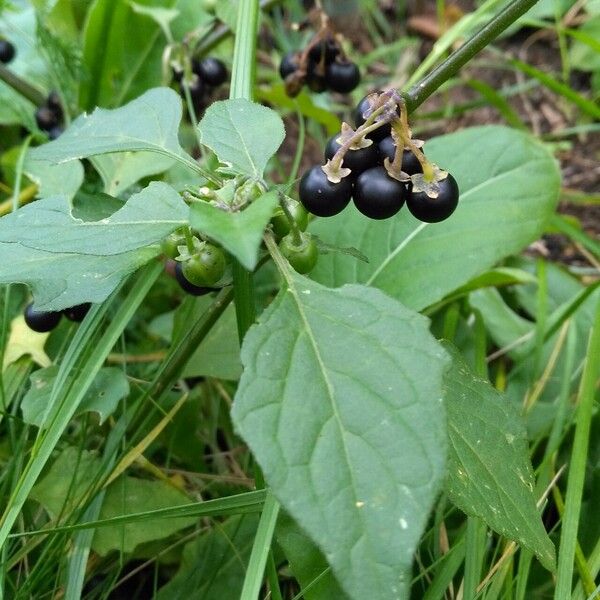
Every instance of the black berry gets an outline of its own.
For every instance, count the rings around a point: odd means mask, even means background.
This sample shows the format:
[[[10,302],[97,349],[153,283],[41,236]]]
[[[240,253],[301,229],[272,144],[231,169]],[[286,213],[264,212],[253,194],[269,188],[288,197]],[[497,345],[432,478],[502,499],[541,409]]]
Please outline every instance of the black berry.
[[[306,76],[306,84],[313,92],[320,93],[327,89],[327,81],[324,75],[321,75],[319,71],[321,70],[319,66],[313,63],[309,63]]]
[[[183,273],[182,266],[182,262],[177,262],[175,268],[175,277],[181,288],[187,293],[191,295],[198,296],[206,295],[214,290],[208,287],[197,286],[187,280]]]
[[[453,213],[457,206],[459,198],[459,190],[457,182],[451,174],[448,174],[446,178],[438,182],[439,188],[439,193],[436,198],[432,198],[424,192],[416,192],[412,189],[408,196],[406,202],[409,210],[416,218],[424,222],[431,223],[436,223],[445,220]]]
[[[379,157],[377,147],[374,143],[367,147],[358,149],[349,149],[344,156],[342,166],[352,169],[353,175],[357,175],[366,170],[374,166],[378,163]],[[328,140],[325,150],[325,158],[331,160],[341,145],[336,141],[337,135],[335,135]]]
[[[50,131],[55,127],[59,125],[60,120],[56,113],[52,109],[47,106],[42,106],[36,110],[35,116],[36,122],[39,128],[44,131]]]
[[[46,100],[46,105],[56,114],[58,119],[62,120],[63,116],[63,112],[61,100],[59,94],[55,91],[51,91]]]
[[[411,175],[422,172],[422,166],[414,154],[409,150],[403,150],[402,165],[402,170],[409,175]],[[382,158],[389,158],[390,161],[393,161],[395,155],[396,147],[394,140],[390,135],[381,140],[378,145],[379,152]]]
[[[316,165],[307,171],[303,176],[300,182],[299,191],[299,196],[300,200],[306,209],[313,214],[318,216],[325,217],[332,216],[341,212],[349,203],[352,195],[353,183],[350,177],[343,178],[339,183],[334,183],[330,182],[320,166]]]
[[[373,219],[386,219],[396,214],[402,207],[406,198],[406,188],[404,184],[389,176],[384,167],[378,166],[363,172],[358,178],[356,182],[353,197],[357,209],[366,216]]]
[[[333,62],[340,51],[340,48],[334,39],[330,38],[321,41],[313,46],[312,46],[309,52],[309,58],[312,62],[317,63],[324,59],[325,65]]]
[[[10,42],[6,40],[0,40],[0,62],[6,64],[12,61],[16,53],[14,45]]]
[[[363,125],[366,120],[364,113],[371,108],[369,101],[369,95],[366,95],[358,104],[354,113],[354,121],[357,128]],[[368,137],[376,142],[380,141],[391,134],[391,127],[388,123],[369,133]],[[382,92],[374,92],[378,94]]]
[[[326,66],[325,78],[328,86],[332,91],[340,93],[348,93],[355,89],[360,82],[361,77],[358,67],[354,62],[346,61],[341,62],[335,61]]]
[[[56,139],[62,134],[64,130],[63,129],[59,124],[48,131],[48,137],[51,141]]]
[[[294,52],[288,52],[282,59],[279,67],[279,71],[281,78],[285,80],[288,76],[297,71],[299,67],[297,54]]]
[[[29,328],[37,332],[43,333],[48,332],[55,328],[59,323],[61,316],[61,312],[53,312],[37,311],[33,309],[33,303],[30,303],[26,308],[24,312],[24,319]]]
[[[84,304],[77,305],[65,309],[61,312],[65,317],[71,321],[76,322],[81,322],[85,317],[89,311],[91,307],[91,303],[82,303]]]
[[[214,87],[220,86],[227,81],[228,75],[227,69],[222,61],[213,57],[207,57],[198,61],[194,61],[193,66],[193,71],[207,84]]]

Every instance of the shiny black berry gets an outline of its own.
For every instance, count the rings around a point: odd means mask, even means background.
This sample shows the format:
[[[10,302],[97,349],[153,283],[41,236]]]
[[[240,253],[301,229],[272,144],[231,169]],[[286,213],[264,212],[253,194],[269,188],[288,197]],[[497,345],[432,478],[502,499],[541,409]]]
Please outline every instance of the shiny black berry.
[[[201,296],[210,293],[214,289],[207,287],[197,286],[187,280],[183,273],[183,267],[181,262],[177,262],[175,268],[175,277],[181,288],[187,293],[191,295],[197,296]]]
[[[424,222],[431,223],[436,223],[447,219],[454,211],[458,205],[459,195],[459,190],[457,182],[451,174],[448,174],[446,178],[438,182],[439,188],[439,193],[436,198],[432,198],[424,192],[415,192],[413,189],[409,194],[406,201],[409,211],[418,219]]]
[[[16,53],[14,45],[10,42],[6,40],[0,40],[0,62],[6,64],[12,61]]]
[[[227,81],[228,75],[227,69],[222,61],[213,57],[207,57],[193,63],[193,71],[207,84],[214,87],[220,86]]]
[[[283,57],[279,67],[279,71],[281,78],[285,80],[288,76],[297,71],[299,67],[297,53],[293,52],[289,52]]]
[[[45,131],[49,131],[60,124],[60,120],[57,114],[50,107],[46,106],[42,106],[38,108],[35,114],[35,119],[38,126],[41,130]]]
[[[91,303],[84,303],[75,306],[64,309],[62,312],[65,317],[71,321],[76,322],[81,322],[85,317],[89,311],[91,307]]]
[[[349,203],[352,195],[353,185],[351,177],[344,178],[338,183],[334,183],[330,182],[320,166],[316,165],[307,171],[303,176],[300,182],[299,191],[299,197],[301,202],[308,211],[317,216],[326,217],[332,216],[341,212]]]
[[[309,58],[312,62],[317,63],[324,59],[325,64],[329,64],[335,60],[336,56],[340,53],[340,49],[336,41],[332,38],[328,38],[311,47],[309,54]]]
[[[388,175],[384,167],[378,166],[363,172],[356,181],[353,197],[357,209],[366,216],[373,219],[386,219],[396,214],[402,207],[406,198],[406,186]]]
[[[328,86],[332,91],[340,93],[348,93],[355,89],[359,84],[361,78],[359,68],[354,62],[348,61],[339,62],[335,61],[326,66],[325,77]]]
[[[48,96],[46,101],[46,105],[56,114],[59,120],[62,120],[63,116],[63,110],[61,101],[60,96],[57,91],[51,91]]]
[[[61,316],[61,312],[53,312],[37,311],[33,309],[33,303],[30,303],[26,308],[24,312],[24,319],[29,328],[37,332],[43,333],[48,332],[55,328],[59,323]]]
[[[344,156],[342,166],[350,168],[355,176],[368,169],[378,164],[379,156],[376,144],[374,143],[367,147],[358,149],[349,149]],[[325,157],[327,160],[332,158],[340,147],[340,144],[335,140],[339,135],[335,135],[328,140],[325,150]]]
[[[320,67],[313,63],[309,63],[306,76],[306,83],[309,88],[312,92],[321,93],[327,89],[327,81],[325,76],[320,74]]]
[[[354,112],[354,121],[357,128],[361,126],[365,123],[366,119],[364,116],[365,112],[370,109],[369,96],[368,94],[359,102]],[[380,141],[391,134],[391,127],[389,124],[385,124],[371,133],[367,136],[376,142]],[[382,92],[374,92],[378,94]]]
[[[414,154],[409,150],[404,150],[402,160],[402,170],[409,175],[411,175],[422,172],[422,166]],[[378,145],[379,152],[382,159],[387,157],[391,162],[394,159],[396,148],[394,140],[390,135],[381,140]]]

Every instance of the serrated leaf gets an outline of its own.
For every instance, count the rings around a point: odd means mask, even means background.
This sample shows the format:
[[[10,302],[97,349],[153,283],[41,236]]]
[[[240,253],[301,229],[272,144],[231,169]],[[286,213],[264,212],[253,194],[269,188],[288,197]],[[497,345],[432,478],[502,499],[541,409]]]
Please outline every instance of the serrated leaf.
[[[116,409],[120,400],[128,395],[129,391],[128,381],[123,370],[115,367],[106,367],[100,370],[78,408],[75,415],[81,414],[85,412],[94,412],[98,414],[101,425]],[[23,398],[20,405],[24,422],[41,428],[48,408],[48,402],[58,371],[58,366],[52,366],[33,372],[30,377],[30,388]]]
[[[272,191],[267,193],[255,200],[246,208],[239,212],[228,212],[205,202],[195,202],[190,208],[190,224],[197,230],[220,243],[227,250],[236,257],[245,268],[253,270],[257,264],[259,251],[264,230],[272,215],[278,200],[277,192]]]
[[[148,152],[124,152],[122,153],[114,153],[95,156],[90,159],[92,163],[100,175],[104,184],[104,192],[110,195],[116,196],[144,177],[161,173],[171,168],[174,164],[174,160],[170,157]]]
[[[500,126],[485,126],[465,130],[428,141],[425,146],[425,153],[443,168],[451,172],[458,182],[461,194],[458,208],[448,220],[437,224],[420,223],[404,208],[396,217],[382,221],[368,220],[352,206],[336,217],[315,220],[310,229],[326,242],[339,246],[355,246],[368,257],[370,263],[361,263],[342,255],[322,256],[312,274],[317,281],[332,287],[355,282],[376,286],[413,309],[421,309],[435,302],[491,267],[502,258],[519,251],[541,234],[547,219],[553,212],[558,198],[560,176],[554,159],[547,149],[529,135]]]
[[[120,108],[109,110],[97,108],[90,114],[82,114],[67,128],[59,138],[32,150],[31,154],[33,158],[58,163],[114,152],[124,152],[147,151],[161,154],[188,163],[193,163],[193,159],[184,152],[179,143],[178,132],[182,114],[181,98],[170,88],[154,88]]]
[[[188,208],[179,195],[168,185],[160,182],[154,182],[137,194],[133,195],[123,207],[108,218],[97,221],[85,221],[72,217],[69,199],[57,196],[43,199],[28,205],[0,219],[0,262],[6,266],[0,275],[0,283],[21,282],[31,285],[37,309],[57,310],[86,302],[102,302],[125,276],[160,253],[158,242],[172,231],[187,222]]]
[[[482,518],[491,529],[532,551],[547,569],[555,570],[555,553],[553,545],[544,528],[534,493],[534,479],[524,424],[513,405],[487,382],[472,373],[456,349],[447,343],[446,347],[453,359],[452,367],[445,375],[445,401],[448,418],[449,449],[448,456],[448,478],[446,486],[450,499],[465,513]]]
[[[284,123],[276,112],[268,108],[243,99],[232,99],[212,103],[199,124],[201,142],[213,150],[221,162],[225,163],[238,173],[248,175],[257,179],[261,178],[267,163],[281,145],[285,135]]]
[[[448,358],[429,333],[427,320],[375,289],[355,285],[330,290],[297,274],[288,274],[288,284],[246,336],[241,352],[244,369],[231,413],[237,430],[249,445],[277,499],[324,552],[341,585],[352,598],[379,600],[406,598],[413,555],[444,475],[445,459],[445,416],[442,403],[442,374]]]

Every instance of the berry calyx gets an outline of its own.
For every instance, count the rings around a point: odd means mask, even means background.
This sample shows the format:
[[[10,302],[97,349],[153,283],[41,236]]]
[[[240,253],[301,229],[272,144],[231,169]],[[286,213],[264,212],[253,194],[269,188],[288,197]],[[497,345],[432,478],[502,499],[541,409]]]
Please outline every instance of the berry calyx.
[[[295,200],[285,198],[286,208],[289,214],[293,219],[298,229],[304,231],[308,225],[308,213],[302,204]],[[273,232],[277,238],[281,238],[287,235],[291,230],[291,225],[287,216],[284,212],[282,208],[278,208],[271,220],[271,224]]]
[[[318,249],[314,240],[310,234],[304,233],[300,234],[300,240],[296,239],[294,235],[290,233],[283,238],[279,244],[279,248],[281,252],[296,272],[303,274],[310,272],[316,265],[318,258]]]
[[[61,317],[61,313],[52,311],[38,311],[33,309],[33,303],[31,303],[25,308],[24,315],[24,319],[29,328],[36,332],[43,333],[49,332],[57,326]]]
[[[298,57],[296,52],[288,52],[282,59],[279,68],[279,73],[282,79],[286,79],[290,75],[296,72],[299,68]]]
[[[12,61],[16,53],[14,45],[10,42],[6,40],[0,40],[0,62],[6,64]]]
[[[345,154],[343,158],[342,166],[351,169],[353,175],[357,175],[374,166],[378,163],[379,157],[376,144],[371,145],[363,148],[354,149],[350,148]],[[341,144],[337,140],[338,135],[334,135],[328,141],[326,146],[324,155],[326,160],[331,160],[340,148]]]
[[[423,172],[421,164],[413,152],[404,148],[402,159],[402,170],[409,175]],[[379,152],[382,158],[388,158],[391,163],[394,159],[396,150],[396,145],[394,140],[391,135],[381,140],[378,145]]]
[[[59,117],[54,110],[47,106],[41,106],[36,110],[35,115],[35,119],[38,126],[41,130],[49,132],[55,127],[59,125],[60,121]]]
[[[348,177],[343,178],[339,183],[334,183],[330,182],[320,166],[316,165],[307,171],[301,179],[299,187],[299,197],[306,210],[317,216],[326,217],[332,216],[341,212],[349,203],[352,195],[353,185],[352,179]]]
[[[363,115],[372,108],[371,101],[375,94],[381,94],[381,91],[377,91],[363,97],[356,107],[354,113],[354,121],[357,128],[363,125],[367,118]],[[391,125],[387,123],[368,134],[369,138],[376,142],[380,141],[391,134]],[[400,111],[398,106],[397,111],[399,115]]]
[[[406,198],[406,185],[389,176],[384,167],[379,166],[364,171],[358,178],[356,182],[353,197],[355,205],[360,212],[371,219],[386,219],[396,214],[404,205]]]
[[[205,243],[199,251],[193,255],[184,263],[182,268],[183,274],[187,280],[196,286],[210,287],[217,283],[224,275],[227,264],[225,256],[222,250],[213,244]]]
[[[207,84],[214,87],[220,86],[227,81],[228,75],[227,69],[222,61],[213,57],[206,57],[198,61],[193,61],[193,71]]]
[[[454,211],[458,205],[459,195],[459,190],[457,182],[449,172],[446,177],[437,181],[438,191],[437,197],[432,197],[425,191],[416,190],[414,185],[407,198],[406,203],[411,214],[421,221],[429,223],[436,223],[447,219]]]
[[[211,287],[197,286],[190,282],[185,276],[183,272],[183,266],[181,262],[177,262],[175,266],[175,277],[178,283],[183,290],[190,295],[199,296],[205,295],[214,290]]]
[[[326,66],[325,77],[328,87],[333,91],[340,93],[349,93],[359,85],[361,77],[359,68],[354,62],[348,61],[335,61]]]
[[[163,254],[167,257],[171,259],[176,259],[179,255],[179,246],[182,246],[186,244],[186,239],[184,235],[177,232],[175,232],[168,235],[161,243],[161,249]]]
[[[71,321],[76,322],[81,322],[85,317],[89,311],[91,307],[91,303],[83,303],[69,308],[63,309],[62,313],[65,317]]]

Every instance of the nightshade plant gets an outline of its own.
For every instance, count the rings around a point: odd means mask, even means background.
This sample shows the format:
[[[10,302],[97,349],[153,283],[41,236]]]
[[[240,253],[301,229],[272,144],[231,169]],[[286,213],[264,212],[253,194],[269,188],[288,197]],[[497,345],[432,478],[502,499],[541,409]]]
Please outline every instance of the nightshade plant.
[[[212,103],[193,132],[202,151],[198,159],[182,146],[182,97],[165,85],[143,90],[135,83],[112,103],[109,74],[93,59],[98,78],[81,82],[78,97],[65,85],[61,100],[29,93],[28,83],[11,80],[15,89],[38,105],[37,124],[50,134],[65,115],[65,127],[56,140],[35,145],[30,137],[19,147],[14,209],[0,219],[0,283],[6,285],[3,308],[13,319],[4,355],[4,428],[21,418],[30,428],[18,449],[22,461],[3,483],[0,533],[6,590],[41,597],[40,589],[74,599],[108,592],[110,557],[148,556],[154,543],[180,535],[172,550],[187,542],[177,574],[155,586],[156,597],[239,598],[283,598],[281,589],[292,576],[306,599],[392,600],[410,598],[416,553],[433,542],[427,531],[446,532],[445,514],[460,509],[469,519],[433,581],[444,592],[465,560],[464,597],[474,597],[483,575],[478,557],[465,552],[466,541],[485,540],[486,528],[505,539],[507,552],[521,548],[523,563],[556,572],[555,548],[543,524],[538,500],[545,498],[534,477],[524,423],[518,411],[455,346],[433,334],[430,319],[451,300],[501,281],[531,283],[525,271],[493,269],[495,264],[537,239],[555,208],[561,179],[549,149],[524,132],[500,126],[478,127],[427,140],[426,156],[411,135],[407,119],[429,95],[536,2],[515,0],[412,88],[366,94],[352,124],[345,124],[327,143],[324,165],[313,166],[298,182],[276,183],[270,166],[287,133],[278,112],[254,101],[259,1],[239,0],[229,99]],[[252,485],[233,492],[218,480],[203,498],[192,496],[179,479],[178,456],[206,463],[196,437],[205,420],[215,420],[210,461],[233,461]],[[146,334],[154,341],[165,334],[171,342],[168,351],[133,375],[113,365],[126,339]],[[202,64],[216,86],[227,78],[223,65],[185,54],[181,88],[192,121],[195,99],[186,80],[197,81]],[[175,462],[163,471],[146,460],[175,421],[182,431],[172,450]],[[177,11],[136,5],[136,10],[172,43]],[[154,305],[166,302],[156,287],[171,285],[181,303],[172,319],[146,324]],[[86,44],[101,39],[110,4],[96,2],[87,19]],[[591,414],[594,367],[587,363],[582,378],[582,418]],[[15,334],[23,336],[42,369],[23,368],[22,353],[14,356]],[[223,31],[209,40],[187,38],[176,52],[194,47],[205,54],[228,34]],[[344,64],[326,36],[316,44],[330,64]],[[559,586],[571,590],[573,560],[559,562]],[[18,575],[23,556],[37,549],[27,580]],[[19,194],[23,176],[35,183],[29,204]],[[69,443],[68,433],[78,427],[86,443],[80,449]],[[45,557],[58,550],[61,563],[49,576]],[[55,340],[53,365],[43,350],[48,334]],[[589,353],[600,345],[600,325],[596,318]],[[168,84],[176,53],[165,52]],[[15,391],[18,381],[32,383],[23,397]],[[237,461],[241,442],[247,445],[251,457]],[[525,353],[544,338],[527,337]],[[92,554],[102,566],[95,580]]]

